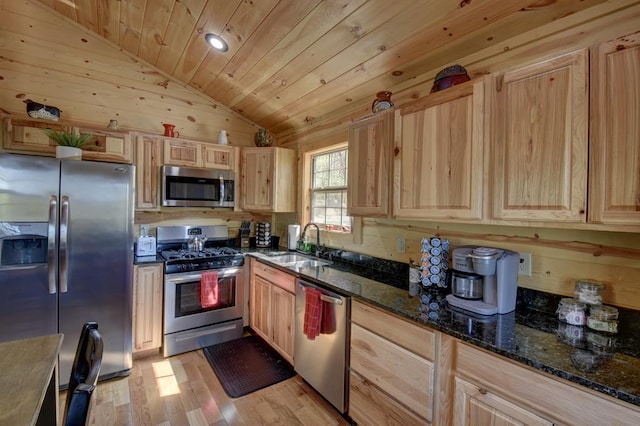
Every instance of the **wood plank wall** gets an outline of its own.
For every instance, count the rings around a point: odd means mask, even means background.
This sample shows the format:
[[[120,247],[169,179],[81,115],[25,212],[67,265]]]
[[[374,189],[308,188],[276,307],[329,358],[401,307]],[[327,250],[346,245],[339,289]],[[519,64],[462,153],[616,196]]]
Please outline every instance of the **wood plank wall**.
[[[363,219],[362,224],[362,244],[354,243],[352,238],[323,233],[322,240],[327,245],[383,258],[406,262],[420,257],[420,240],[426,236],[437,235],[449,239],[453,247],[469,244],[495,246],[532,254],[532,277],[519,277],[519,286],[565,295],[572,295],[576,279],[587,278],[602,280],[608,285],[603,297],[606,303],[640,310],[640,234],[634,233],[562,229],[529,227],[476,225],[381,219]],[[539,60],[640,31],[640,6],[637,1],[610,1],[581,13],[575,14],[509,40],[502,45],[476,52],[457,61],[475,76]],[[345,141],[348,137],[348,125],[351,121],[370,114],[370,105],[359,104],[340,110],[327,117],[319,117],[303,131],[277,134],[277,140],[284,146],[298,149],[300,158],[302,153]],[[433,78],[438,70],[415,77],[410,87],[390,88],[394,93],[392,98],[397,106],[426,95],[433,84]],[[286,232],[286,221],[292,221],[291,217],[277,220],[275,232]],[[406,252],[402,254],[396,251],[398,237],[406,239]]]
[[[254,146],[253,137],[258,127],[219,103],[188,86],[173,80],[161,71],[139,59],[132,57],[110,41],[91,34],[74,22],[62,17],[38,2],[26,1],[0,1],[0,117],[26,117],[26,107],[22,100],[28,99],[60,108],[63,120],[102,126],[106,126],[110,119],[117,119],[121,129],[162,135],[164,123],[173,123],[183,138],[215,142],[220,130],[227,130],[229,143],[238,146]]]

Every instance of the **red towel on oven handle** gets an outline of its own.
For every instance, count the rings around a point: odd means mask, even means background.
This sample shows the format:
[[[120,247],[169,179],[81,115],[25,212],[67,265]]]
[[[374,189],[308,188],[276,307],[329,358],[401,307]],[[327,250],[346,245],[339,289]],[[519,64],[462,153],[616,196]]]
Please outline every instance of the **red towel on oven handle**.
[[[218,295],[219,291],[218,286],[218,271],[206,271],[201,273],[200,288],[200,300],[202,308],[209,308],[215,306],[218,302]]]
[[[320,298],[320,291],[309,287],[305,287],[305,297],[304,328],[304,333],[309,340],[314,340],[320,333],[322,314],[322,302]]]

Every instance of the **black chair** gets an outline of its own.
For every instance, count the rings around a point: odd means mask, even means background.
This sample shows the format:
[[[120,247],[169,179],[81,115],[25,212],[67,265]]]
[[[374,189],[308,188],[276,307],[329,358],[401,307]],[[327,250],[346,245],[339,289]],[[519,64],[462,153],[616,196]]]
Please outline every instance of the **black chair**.
[[[79,340],[70,376],[64,415],[64,424],[70,426],[84,425],[87,423],[92,401],[92,396],[96,387],[101,366],[103,353],[103,345],[102,338],[98,330],[98,324],[95,322],[87,322],[83,326]]]

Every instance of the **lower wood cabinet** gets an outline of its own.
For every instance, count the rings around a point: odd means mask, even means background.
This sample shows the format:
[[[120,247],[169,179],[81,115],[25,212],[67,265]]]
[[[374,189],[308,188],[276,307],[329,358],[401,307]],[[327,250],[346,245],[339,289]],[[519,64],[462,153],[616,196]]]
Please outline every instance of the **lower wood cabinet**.
[[[250,289],[249,311],[251,328],[283,356],[289,363],[293,364],[294,357],[295,283],[295,276],[294,276],[275,268],[251,258]]]
[[[134,265],[134,272],[133,295],[133,353],[153,350],[161,348],[163,332],[162,328],[163,300],[163,268],[162,264],[154,264],[150,265]]]
[[[491,426],[514,425],[545,425],[560,424],[583,425],[625,425],[638,424],[640,417],[640,410],[630,405],[544,374],[520,365],[501,357],[463,343],[458,343],[455,353],[456,364],[455,377],[454,425],[478,425]]]
[[[435,332],[419,326],[354,300],[352,306],[349,400],[349,416],[360,425],[423,425],[432,422],[433,408],[434,359]]]

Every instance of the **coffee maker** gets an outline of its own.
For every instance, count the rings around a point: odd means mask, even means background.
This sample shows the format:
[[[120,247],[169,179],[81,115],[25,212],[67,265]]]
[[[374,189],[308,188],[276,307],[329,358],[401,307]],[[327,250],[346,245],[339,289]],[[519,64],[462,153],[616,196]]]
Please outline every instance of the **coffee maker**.
[[[498,248],[474,246],[463,246],[453,250],[452,257],[452,269],[450,279],[452,294],[447,295],[447,302],[452,306],[483,315],[504,314],[514,311],[516,302],[519,253]]]

